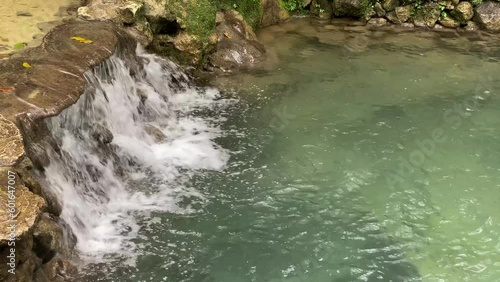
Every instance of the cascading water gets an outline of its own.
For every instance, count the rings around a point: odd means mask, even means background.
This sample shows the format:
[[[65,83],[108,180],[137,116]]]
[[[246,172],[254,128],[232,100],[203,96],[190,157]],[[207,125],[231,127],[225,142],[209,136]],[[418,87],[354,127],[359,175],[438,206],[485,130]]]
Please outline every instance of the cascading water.
[[[229,155],[212,141],[219,133],[216,120],[196,117],[193,112],[220,106],[229,101],[218,99],[219,93],[213,89],[203,90],[190,86],[189,79],[172,63],[152,55],[146,54],[139,46],[135,57],[129,61],[114,56],[87,74],[87,91],[76,104],[48,121],[49,127],[60,148],[60,152],[48,151],[51,161],[44,174],[47,185],[62,206],[62,216],[77,237],[77,249],[86,260],[97,262],[113,255],[120,254],[133,260],[136,247],[133,242],[140,229],[138,221],[152,211],[180,213],[189,213],[195,203],[203,203],[203,195],[186,185],[186,180],[190,178],[196,170],[219,170],[223,168]]]

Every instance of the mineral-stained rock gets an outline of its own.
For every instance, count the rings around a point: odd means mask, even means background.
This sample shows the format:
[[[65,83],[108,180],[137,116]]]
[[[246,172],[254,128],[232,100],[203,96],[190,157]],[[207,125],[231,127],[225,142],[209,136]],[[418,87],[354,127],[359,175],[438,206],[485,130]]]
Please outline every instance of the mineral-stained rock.
[[[20,132],[14,123],[6,119],[0,114],[0,166],[9,166],[14,165],[17,160],[24,154],[23,138],[20,133]]]
[[[2,191],[0,193],[0,206],[3,206],[0,210],[0,246],[6,245],[12,234],[17,238],[21,238],[33,230],[34,227],[42,213],[46,208],[46,203],[43,198],[33,193],[26,188],[16,173],[14,173],[14,168],[4,168],[0,168],[0,179],[7,182],[1,184]],[[9,225],[13,223],[13,220],[17,220],[15,230],[13,229],[13,234],[9,230]],[[7,185],[10,180],[12,185]],[[15,204],[11,210],[11,205],[14,205]],[[12,190],[12,194],[8,192]],[[12,198],[14,194],[15,198]]]
[[[500,3],[488,1],[483,3],[476,7],[475,12],[474,21],[478,23],[481,27],[487,30],[494,31],[500,31]]]
[[[264,46],[257,41],[257,37],[252,29],[238,12],[234,10],[228,10],[223,12],[218,12],[218,18],[222,20],[217,25],[218,44],[217,42],[217,51],[210,56],[210,64],[216,68],[225,71],[231,71],[243,67],[249,67],[263,58],[266,52]]]
[[[460,2],[451,13],[452,16],[461,23],[465,23],[470,20],[471,20],[474,14],[474,12],[472,4],[468,2]]]

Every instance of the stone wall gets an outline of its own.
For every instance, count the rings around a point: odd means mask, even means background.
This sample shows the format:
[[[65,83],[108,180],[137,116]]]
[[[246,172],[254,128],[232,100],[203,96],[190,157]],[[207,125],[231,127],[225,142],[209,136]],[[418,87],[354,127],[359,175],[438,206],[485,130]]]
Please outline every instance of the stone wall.
[[[469,31],[473,31],[480,28],[491,31],[500,31],[500,4],[496,2],[477,0],[470,1],[450,0],[335,0],[331,1],[327,0],[313,0],[319,8],[312,11],[322,18],[337,17],[351,17],[363,20],[371,27],[377,27],[389,24],[396,24],[408,27],[437,28],[460,28]]]

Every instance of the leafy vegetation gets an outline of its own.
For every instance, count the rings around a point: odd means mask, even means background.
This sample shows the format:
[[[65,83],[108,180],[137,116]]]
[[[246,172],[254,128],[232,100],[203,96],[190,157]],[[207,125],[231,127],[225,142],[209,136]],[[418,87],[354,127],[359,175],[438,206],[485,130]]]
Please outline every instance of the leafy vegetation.
[[[290,12],[298,12],[304,10],[303,5],[303,1],[301,0],[283,0],[282,3],[283,8]]]
[[[245,19],[250,26],[255,29],[258,28],[262,14],[262,8],[259,0],[215,0],[217,8],[222,9],[234,9],[238,11]]]
[[[470,2],[473,6],[477,6],[481,4],[483,1],[484,0],[470,0]]]

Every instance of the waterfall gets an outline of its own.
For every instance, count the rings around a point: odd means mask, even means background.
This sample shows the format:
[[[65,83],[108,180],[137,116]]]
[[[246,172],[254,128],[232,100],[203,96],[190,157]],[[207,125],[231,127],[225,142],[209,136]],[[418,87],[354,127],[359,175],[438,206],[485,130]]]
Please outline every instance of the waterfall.
[[[189,204],[204,202],[203,194],[188,186],[188,180],[198,171],[223,169],[228,159],[229,154],[212,140],[221,134],[218,126],[221,118],[201,118],[197,113],[225,106],[230,100],[220,99],[220,95],[215,89],[203,89],[192,87],[189,78],[173,63],[153,55],[147,54],[139,46],[135,55],[127,59],[115,55],[86,74],[87,88],[77,103],[64,111],[60,115],[47,120],[48,127],[59,146],[60,151],[48,150],[50,165],[46,167],[43,176],[49,190],[62,206],[61,218],[70,226],[77,239],[77,251],[88,261],[98,262],[118,254],[132,260],[138,248],[133,242],[140,230],[140,220],[152,212],[190,213],[193,209]]]

